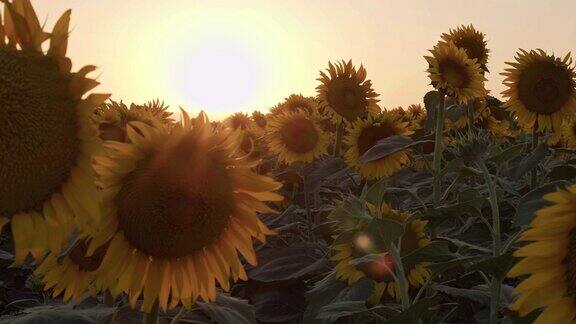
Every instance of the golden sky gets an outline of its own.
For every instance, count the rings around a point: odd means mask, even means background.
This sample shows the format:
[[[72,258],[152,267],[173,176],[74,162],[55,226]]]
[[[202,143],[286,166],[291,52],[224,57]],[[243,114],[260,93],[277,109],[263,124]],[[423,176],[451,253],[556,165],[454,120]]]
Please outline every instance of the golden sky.
[[[498,0],[481,1],[339,0],[228,0],[224,1],[210,0],[35,0],[39,19],[50,27],[65,9],[72,8],[71,39],[68,52],[77,69],[86,64],[96,64],[98,79],[102,84],[97,90],[112,93],[114,99],[130,102],[143,102],[156,98],[162,99],[175,110],[181,106],[194,113],[203,108],[213,118],[222,118],[234,111],[266,110],[293,92],[314,96],[318,70],[326,68],[329,60],[352,59],[355,64],[365,66],[376,90],[380,94],[381,106],[387,108],[418,103],[429,88],[424,57],[442,33],[460,24],[471,24],[486,34],[491,52],[487,87],[496,96],[503,90],[501,73],[505,61],[511,61],[518,48],[539,48],[560,55],[576,50],[576,1]]]

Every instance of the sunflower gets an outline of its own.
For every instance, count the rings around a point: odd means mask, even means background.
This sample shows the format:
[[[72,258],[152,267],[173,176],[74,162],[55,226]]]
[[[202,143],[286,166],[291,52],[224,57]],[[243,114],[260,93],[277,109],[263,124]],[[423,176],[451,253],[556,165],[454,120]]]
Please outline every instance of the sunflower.
[[[129,122],[136,121],[140,121],[152,126],[155,122],[164,123],[170,123],[175,122],[171,118],[171,113],[164,110],[164,106],[156,101],[142,105],[131,104],[129,107],[121,101],[111,100],[103,104],[96,110],[92,118],[98,129],[99,133],[99,137],[103,140],[113,140],[123,142],[127,140],[126,128]]]
[[[323,83],[317,86],[318,98],[321,106],[334,123],[338,124],[344,121],[351,122],[361,117],[369,116],[375,116],[380,112],[380,108],[377,103],[378,94],[372,89],[372,85],[370,80],[366,80],[366,69],[362,66],[357,70],[352,64],[351,59],[347,62],[343,61],[335,64],[329,63],[328,75],[320,70],[321,77],[317,79]]]
[[[133,306],[142,293],[144,311],[150,311],[155,300],[163,310],[182,302],[188,308],[199,297],[206,301],[214,301],[216,294],[216,280],[223,289],[229,290],[231,280],[246,279],[246,274],[238,255],[239,251],[251,265],[256,265],[256,257],[252,245],[252,237],[265,242],[265,236],[273,233],[256,217],[256,212],[274,212],[262,202],[282,200],[282,196],[272,192],[282,186],[270,178],[255,174],[251,170],[257,163],[247,159],[239,152],[240,140],[239,133],[228,130],[215,131],[202,112],[198,117],[192,120],[184,113],[181,123],[170,127],[162,125],[151,126],[138,122],[129,123],[127,134],[131,143],[105,142],[106,154],[95,157],[94,168],[98,176],[98,185],[103,189],[103,223],[91,242],[87,255],[92,255],[97,248],[110,241],[108,248],[98,272],[111,290],[127,292]]]
[[[440,42],[430,51],[433,56],[424,56],[430,66],[427,71],[434,87],[439,90],[454,98],[458,103],[462,104],[477,97],[483,97],[486,93],[484,86],[485,77],[479,64],[474,59],[468,58],[465,50],[456,46],[451,42]]]
[[[50,35],[43,30],[29,0],[17,0],[4,3],[5,9],[4,23],[0,28],[3,33],[0,39],[0,101],[0,222],[0,229],[10,221],[15,245],[15,263],[21,263],[30,252],[35,257],[41,256],[47,248],[60,246],[60,239],[67,237],[63,230],[68,227],[73,217],[82,216],[88,222],[96,222],[99,216],[90,162],[91,154],[98,149],[100,142],[90,121],[93,110],[105,100],[109,95],[92,94],[82,100],[85,93],[99,84],[85,76],[96,68],[89,65],[71,74],[71,62],[66,56],[70,11],[66,11],[59,19]],[[50,45],[45,55],[42,49],[43,43],[49,39]]]
[[[315,114],[319,111],[317,100],[313,97],[306,97],[301,94],[291,94],[289,97],[285,98],[283,102],[274,107],[271,108],[270,111],[274,115],[287,112],[296,112],[303,111],[308,114]]]
[[[408,106],[406,113],[406,117],[407,121],[409,121],[412,128],[413,129],[419,129],[424,127],[427,119],[427,111],[419,104],[412,104]]]
[[[399,117],[388,111],[384,111],[378,116],[374,118],[370,117],[364,121],[360,119],[353,123],[345,139],[345,143],[350,146],[345,155],[346,162],[357,170],[361,176],[367,179],[378,179],[389,176],[399,170],[402,166],[409,162],[409,154],[407,150],[400,151],[379,159],[362,164],[358,160],[380,140],[391,136],[400,135],[408,136],[414,132],[408,126],[409,122],[402,122]]]
[[[245,130],[249,128],[250,128],[253,122],[247,114],[239,112],[237,112],[228,117],[224,122],[224,126],[228,127],[234,130],[240,129],[241,130]]]
[[[483,70],[487,71],[486,65],[488,60],[489,52],[484,34],[478,31],[471,25],[467,26],[462,25],[454,29],[450,29],[448,34],[446,33],[442,34],[441,38],[446,42],[452,42],[459,48],[463,48],[470,59],[475,59],[480,65]]]
[[[96,271],[99,267],[108,248],[107,244],[103,245],[94,251],[91,256],[86,256],[89,240],[90,239],[84,238],[77,241],[70,251],[60,259],[59,254],[51,252],[44,258],[35,271],[35,274],[41,277],[42,281],[45,285],[44,290],[52,289],[52,295],[56,297],[63,294],[64,303],[71,299],[80,300],[87,291],[94,296],[103,289],[104,283],[98,276]]]
[[[561,126],[563,118],[576,111],[576,76],[569,53],[562,59],[546,54],[542,49],[528,51],[522,50],[515,56],[516,62],[507,62],[512,68],[507,69],[501,74],[505,76],[504,84],[509,88],[501,93],[507,98],[506,108],[516,116],[519,124],[526,130],[531,130],[536,127],[537,131],[555,130]]]
[[[267,121],[267,116],[259,111],[253,111],[251,118],[252,118],[253,123],[251,123],[251,125],[250,129],[253,133],[261,135],[263,134],[266,128],[268,120]]]
[[[337,278],[346,282],[350,285],[365,277],[372,279],[375,283],[373,291],[369,299],[369,303],[376,304],[380,303],[385,293],[397,301],[401,298],[398,287],[394,281],[392,274],[394,270],[394,260],[387,252],[380,253],[374,249],[370,235],[364,232],[365,223],[359,223],[351,239],[342,243],[338,243],[331,246],[335,254],[330,258],[337,263],[335,270]],[[428,245],[430,240],[425,233],[426,221],[414,220],[407,224],[401,240],[401,256],[408,255],[417,249]],[[411,287],[420,287],[429,278],[430,274],[426,267],[428,263],[420,262],[409,268],[404,269]],[[368,208],[372,217],[391,219],[396,221],[403,222],[408,218],[409,214],[400,212],[391,208],[383,202],[379,214],[372,205]],[[369,254],[378,254],[375,260],[354,265],[351,261]]]
[[[269,149],[274,153],[278,155],[279,160],[288,164],[296,162],[310,162],[319,157],[327,153],[327,147],[329,143],[329,136],[320,127],[315,119],[303,112],[297,112],[295,113],[285,113],[272,117],[268,126],[265,137],[267,139]]]
[[[576,317],[576,254],[576,192],[576,184],[564,189],[557,189],[557,191],[544,196],[552,205],[539,210],[529,228],[521,234],[519,241],[529,242],[514,252],[514,256],[522,258],[509,272],[509,277],[525,277],[515,290],[519,293],[519,297],[511,307],[514,311],[518,311],[520,316],[524,316],[537,309],[543,308],[543,311],[534,323],[550,323],[573,322]]]

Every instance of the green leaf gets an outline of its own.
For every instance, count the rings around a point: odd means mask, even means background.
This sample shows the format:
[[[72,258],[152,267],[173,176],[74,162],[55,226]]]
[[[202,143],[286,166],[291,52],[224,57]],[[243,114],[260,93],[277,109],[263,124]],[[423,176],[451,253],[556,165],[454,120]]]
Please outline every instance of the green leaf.
[[[347,168],[347,165],[342,158],[338,157],[330,157],[332,158],[325,159],[311,165],[306,169],[306,174],[304,178],[305,184],[309,192],[312,192],[322,185],[326,178],[343,170]]]
[[[368,311],[365,301],[340,301],[325,306],[321,308],[319,313],[316,318],[319,319],[324,319],[334,321],[339,318],[361,313],[364,313]]]
[[[510,174],[511,178],[516,180],[519,179],[527,173],[536,168],[544,159],[550,151],[546,143],[542,143],[537,146],[535,150],[531,152],[515,167],[512,169]]]
[[[542,197],[547,194],[555,191],[559,188],[564,188],[570,185],[569,181],[560,180],[549,183],[526,194],[519,200],[514,221],[515,226],[528,226],[531,222],[537,210],[552,205]]]
[[[479,210],[481,210],[483,206],[488,202],[485,196],[481,194],[478,190],[471,188],[467,188],[458,193],[458,202],[460,203],[467,204]]]
[[[443,262],[439,262],[428,265],[426,268],[431,271],[433,275],[440,274],[453,268],[465,265],[473,261],[478,259],[480,257],[476,256],[462,257],[461,256],[457,258],[449,261]]]
[[[25,309],[21,314],[5,316],[0,317],[0,324],[15,324],[38,323],[95,323],[107,323],[111,318],[117,309],[113,307],[98,306],[84,309],[76,309],[71,305],[44,305]]]
[[[400,151],[408,149],[412,147],[429,143],[433,143],[433,141],[427,140],[418,141],[414,142],[410,137],[399,135],[394,135],[389,137],[381,139],[372,147],[362,155],[359,159],[359,163],[365,163],[383,158]]]
[[[456,297],[460,297],[468,299],[479,303],[482,305],[489,305],[491,297],[490,291],[487,291],[483,289],[479,289],[474,287],[467,289],[457,288],[444,285],[440,284],[433,284],[432,288],[440,292]]]
[[[315,318],[321,308],[337,299],[348,286],[345,281],[338,280],[333,272],[316,283],[313,288],[306,293],[306,297],[307,307],[304,316],[304,323],[319,323]]]
[[[399,314],[390,319],[389,324],[417,323],[418,321],[426,316],[426,314],[430,312],[430,308],[437,305],[440,302],[441,298],[439,295],[435,295],[435,296],[427,298],[423,298],[419,300],[413,304],[407,309],[403,311]]]
[[[501,164],[511,160],[515,158],[524,153],[524,152],[526,148],[526,144],[522,143],[521,144],[517,144],[509,147],[503,151],[492,156],[488,157],[488,162],[491,162],[497,164]]]
[[[454,258],[454,255],[450,251],[448,246],[448,242],[442,241],[434,241],[427,245],[428,246],[421,247],[402,257],[402,261],[404,268],[409,269],[415,265],[421,262],[442,262],[450,260]]]
[[[492,277],[500,279],[504,278],[515,261],[512,255],[512,251],[497,257],[490,257],[483,260],[479,262],[472,264],[469,268],[469,270],[474,271],[480,271]]]
[[[571,181],[575,179],[576,177],[576,166],[566,164],[564,165],[560,165],[552,168],[548,174],[548,177],[553,181],[562,180]]]
[[[435,122],[436,110],[440,102],[442,96],[443,96],[440,92],[436,91],[428,91],[423,98],[424,105],[427,112],[427,119],[425,125],[425,130],[430,130],[434,128]]]
[[[387,251],[392,243],[403,235],[404,231],[404,227],[401,223],[391,219],[384,218],[380,219],[375,217],[367,226],[365,230],[366,234],[372,239],[378,251]]]
[[[197,302],[199,308],[209,316],[214,322],[221,323],[228,323],[249,324],[256,323],[256,318],[253,306],[246,301],[242,300],[222,294],[218,294],[215,302],[213,303]]]
[[[365,204],[362,200],[355,196],[351,196],[336,205],[333,210],[329,215],[329,218],[337,221],[342,229],[347,230],[354,229],[360,220],[369,221],[372,219],[372,216],[366,211]]]

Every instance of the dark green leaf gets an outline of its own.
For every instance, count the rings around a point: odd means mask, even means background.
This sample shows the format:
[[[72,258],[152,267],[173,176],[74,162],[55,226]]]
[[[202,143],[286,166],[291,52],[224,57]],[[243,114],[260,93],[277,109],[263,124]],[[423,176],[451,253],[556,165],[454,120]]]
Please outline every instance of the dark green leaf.
[[[483,305],[489,305],[491,297],[490,292],[485,290],[471,288],[469,289],[465,289],[452,287],[439,284],[435,284],[431,287],[436,290],[443,293],[456,297],[460,297],[468,299],[479,303]]]
[[[527,173],[536,168],[544,159],[548,154],[550,150],[549,149],[546,143],[542,143],[537,146],[535,150],[529,154],[520,162],[518,166],[516,166],[512,169],[510,174],[512,179],[519,179]]]
[[[522,143],[523,144],[517,144],[507,148],[507,149],[488,158],[488,161],[497,164],[501,164],[513,159],[524,153],[524,152],[526,148],[526,144]]]
[[[410,137],[399,135],[394,135],[389,137],[379,140],[376,144],[363,154],[359,159],[359,163],[365,163],[383,158],[390,155],[403,150],[413,147],[433,142],[434,141],[426,140],[414,142]]]
[[[469,268],[469,270],[476,271],[480,271],[488,275],[499,279],[503,279],[506,275],[513,264],[514,263],[514,259],[511,252],[504,254],[497,257],[490,257],[483,260],[479,262],[472,264]]]
[[[548,173],[548,177],[553,181],[562,180],[571,181],[575,179],[576,177],[576,166],[565,164],[567,165],[560,165],[552,168],[550,172]]]
[[[387,323],[392,324],[416,323],[426,315],[426,313],[429,313],[431,308],[439,303],[441,299],[440,295],[435,295],[435,296],[418,300],[417,302],[413,304],[407,309],[398,315],[395,316]]]
[[[454,258],[454,255],[450,251],[448,247],[448,242],[442,241],[434,241],[426,246],[418,248],[409,254],[402,257],[402,261],[404,265],[404,268],[411,268],[415,265],[421,262],[444,262]]]
[[[526,226],[530,224],[537,210],[552,205],[547,201],[542,197],[547,194],[555,191],[559,188],[564,188],[570,185],[570,183],[563,180],[562,180],[549,183],[526,194],[519,201],[514,222],[515,226]]]
[[[253,306],[246,301],[235,298],[222,294],[218,294],[215,302],[213,303],[198,302],[198,307],[210,317],[214,321],[218,323],[228,323],[249,324],[256,323],[256,319]]]
[[[374,218],[368,225],[365,230],[366,234],[371,238],[374,244],[379,251],[387,251],[392,243],[396,240],[401,237],[404,232],[404,226],[399,222],[395,221],[391,219],[383,218],[382,219]]]
[[[340,301],[325,306],[321,308],[316,318],[321,319],[332,320],[336,320],[339,318],[348,316],[360,313],[368,312],[365,301]]]

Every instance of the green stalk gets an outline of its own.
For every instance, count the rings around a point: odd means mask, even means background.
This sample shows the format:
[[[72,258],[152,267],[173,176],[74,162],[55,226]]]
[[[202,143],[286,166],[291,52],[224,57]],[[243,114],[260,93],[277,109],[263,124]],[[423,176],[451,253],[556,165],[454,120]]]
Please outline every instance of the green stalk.
[[[109,290],[105,290],[104,294],[103,295],[103,300],[104,304],[108,307],[114,307],[115,305],[115,299],[111,294]]]
[[[342,121],[338,127],[336,135],[336,138],[334,146],[333,156],[339,156],[340,154],[341,147],[344,128],[344,121]]]
[[[306,184],[306,177],[304,177],[303,182],[304,183],[303,187],[304,197],[304,201],[306,212],[307,218],[310,224],[314,223],[314,221],[312,217],[309,199],[309,192],[308,187]]]
[[[435,136],[434,159],[433,161],[434,165],[434,176],[433,191],[434,207],[438,207],[440,205],[441,197],[441,175],[440,177],[441,169],[443,142],[442,144],[443,137],[444,114],[445,106],[445,96],[443,93],[440,98],[439,104],[437,108],[436,119]]]
[[[538,136],[537,127],[538,126],[534,125],[532,135],[531,151],[533,152],[536,148],[538,145],[538,140],[539,142]],[[532,190],[536,189],[538,179],[537,168],[535,168],[531,171],[531,175],[530,188]]]
[[[157,299],[154,303],[150,312],[144,314],[143,323],[146,324],[156,324],[158,323],[159,311],[159,303]]]
[[[394,261],[394,265],[396,273],[396,282],[398,286],[400,292],[400,296],[402,305],[402,310],[407,310],[410,306],[411,303],[408,291],[408,284],[405,273],[400,254],[399,249],[395,244],[391,244],[390,253]]]
[[[481,169],[489,190],[490,202],[492,211],[493,249],[493,256],[496,257],[500,256],[501,252],[500,215],[497,194],[495,185],[490,173],[484,162],[480,159],[477,163]],[[492,278],[491,283],[491,294],[490,317],[490,323],[494,324],[498,323],[498,315],[500,302],[501,286],[501,280],[497,278]]]

